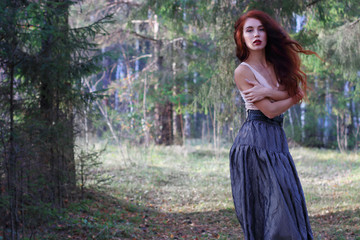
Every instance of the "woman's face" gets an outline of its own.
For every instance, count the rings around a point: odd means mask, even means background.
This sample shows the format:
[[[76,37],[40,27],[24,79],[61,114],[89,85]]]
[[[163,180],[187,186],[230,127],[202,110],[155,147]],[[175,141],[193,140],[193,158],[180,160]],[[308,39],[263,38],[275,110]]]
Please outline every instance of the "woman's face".
[[[255,50],[261,50],[265,48],[267,41],[267,37],[265,29],[262,24],[258,19],[253,18],[249,18],[245,20],[245,22],[243,30],[243,37],[247,47],[248,47],[249,50],[257,51]]]

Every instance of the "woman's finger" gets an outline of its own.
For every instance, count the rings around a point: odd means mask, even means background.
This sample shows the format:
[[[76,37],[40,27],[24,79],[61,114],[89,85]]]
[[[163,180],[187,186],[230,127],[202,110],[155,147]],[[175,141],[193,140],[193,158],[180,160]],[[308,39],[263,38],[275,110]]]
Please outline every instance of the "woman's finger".
[[[256,83],[255,82],[248,79],[245,79],[248,84],[255,86]]]
[[[248,83],[252,85],[255,85],[253,86],[260,84],[258,82],[253,80],[245,79],[247,82]]]
[[[245,94],[248,94],[252,92],[253,90],[253,88],[249,88],[251,89],[248,89],[242,92]]]

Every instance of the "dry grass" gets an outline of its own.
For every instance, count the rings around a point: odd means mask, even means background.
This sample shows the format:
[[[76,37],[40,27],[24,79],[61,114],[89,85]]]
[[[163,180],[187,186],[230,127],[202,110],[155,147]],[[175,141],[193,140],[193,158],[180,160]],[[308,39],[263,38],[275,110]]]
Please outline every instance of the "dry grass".
[[[241,239],[240,227],[235,216],[231,194],[229,174],[228,146],[221,149],[216,154],[211,146],[197,145],[179,146],[162,147],[154,146],[147,148],[130,147],[122,149],[121,153],[110,147],[104,157],[104,170],[114,175],[113,181],[110,187],[112,196],[117,198],[153,211],[151,216],[152,224],[147,224],[146,230],[141,233],[144,239]],[[304,190],[315,239],[360,239],[360,156],[354,153],[342,154],[336,151],[302,148],[295,148],[291,150]],[[138,231],[129,231],[128,235],[136,238]],[[161,219],[168,219],[165,223]]]

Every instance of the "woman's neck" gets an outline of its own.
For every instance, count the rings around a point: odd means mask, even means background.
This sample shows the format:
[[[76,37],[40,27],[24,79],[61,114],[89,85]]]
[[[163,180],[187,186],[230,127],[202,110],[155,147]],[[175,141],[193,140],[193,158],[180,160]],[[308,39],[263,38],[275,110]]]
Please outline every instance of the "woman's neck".
[[[264,50],[262,51],[250,51],[250,55],[249,56],[246,60],[247,63],[251,65],[254,65],[260,67],[267,68],[269,66],[265,56],[265,52]]]

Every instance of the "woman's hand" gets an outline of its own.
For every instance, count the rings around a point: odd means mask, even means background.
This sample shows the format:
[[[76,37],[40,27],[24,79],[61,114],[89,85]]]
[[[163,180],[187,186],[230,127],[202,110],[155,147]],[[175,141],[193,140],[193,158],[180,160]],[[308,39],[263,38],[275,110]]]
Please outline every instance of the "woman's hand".
[[[292,97],[294,104],[296,104],[300,102],[304,97],[304,93],[302,89],[300,88],[298,88],[298,92]]]
[[[261,85],[256,81],[252,81],[247,79],[245,79],[247,83],[253,86],[253,87],[247,90],[243,91],[244,97],[247,102],[253,103],[261,100],[265,98],[267,93],[266,91],[267,91],[266,87],[265,87]]]

